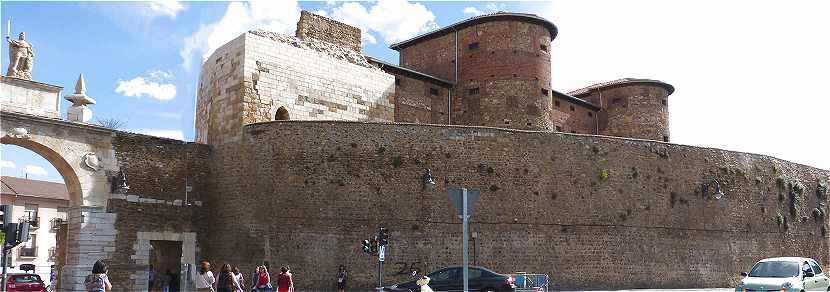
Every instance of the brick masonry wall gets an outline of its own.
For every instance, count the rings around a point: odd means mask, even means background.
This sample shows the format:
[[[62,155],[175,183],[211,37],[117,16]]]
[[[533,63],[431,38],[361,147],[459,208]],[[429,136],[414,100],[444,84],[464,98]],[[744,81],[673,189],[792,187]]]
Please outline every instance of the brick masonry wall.
[[[394,107],[391,98],[394,91],[394,77],[371,65],[362,66],[348,61],[335,59],[326,54],[313,50],[300,48],[278,41],[248,33],[245,37],[245,62],[244,73],[246,86],[250,80],[254,101],[245,100],[244,124],[273,120],[277,110],[282,107],[288,110],[291,119],[307,120],[393,121],[394,117]]]
[[[458,42],[458,78],[453,100],[453,124],[491,126],[523,129],[554,130],[551,115],[550,41],[550,33],[546,28],[540,25],[519,21],[490,21],[460,29],[457,34]],[[453,32],[443,36],[423,41],[400,50],[400,63],[404,67],[450,80],[455,80],[455,63],[456,37]],[[543,88],[548,94],[542,93]]]
[[[597,116],[598,113],[592,109],[587,108],[578,104],[573,103],[566,99],[554,98],[553,107],[551,114],[554,131],[583,134],[596,134],[598,125]]]
[[[619,85],[595,91],[580,97],[598,105],[602,102],[604,109],[601,114],[599,133],[603,135],[655,140],[668,142],[670,138],[669,128],[668,93],[663,87],[645,84],[629,84],[627,85]]]
[[[654,288],[730,286],[758,259],[774,256],[806,256],[818,259],[824,267],[830,264],[826,218],[813,218],[810,211],[827,203],[827,196],[817,196],[817,183],[830,181],[830,172],[765,156],[640,140],[489,128],[341,122],[311,122],[289,121],[249,125],[241,144],[217,146],[210,161],[214,167],[209,196],[208,240],[200,243],[206,256],[215,263],[235,263],[246,271],[263,261],[292,267],[299,290],[334,290],[336,266],[346,264],[351,272],[353,289],[367,289],[375,283],[376,260],[359,252],[359,243],[382,225],[391,228],[392,241],[384,273],[387,284],[404,280],[410,266],[426,271],[461,263],[460,222],[446,196],[448,186],[462,186],[481,190],[482,196],[472,213],[472,227],[477,233],[475,262],[500,272],[525,271],[550,274],[556,289],[649,287]],[[707,198],[702,189],[713,177],[719,180],[726,195],[722,200]],[[423,188],[422,175],[430,167],[439,185],[433,190]],[[789,195],[794,188],[799,190],[797,202],[791,209]],[[779,226],[778,215],[787,222]]]
[[[301,39],[315,39],[346,47],[358,52],[362,52],[361,31],[359,28],[352,26],[321,16],[305,11],[301,11],[300,19],[297,25],[296,36]]]
[[[117,215],[115,222],[117,233],[115,240],[115,250],[108,259],[111,271],[110,275],[115,287],[115,291],[134,291],[146,289],[149,253],[146,243],[139,242],[139,233],[147,232],[179,234],[194,232],[204,233],[204,225],[199,224],[208,213],[198,211],[203,208],[204,193],[208,192],[209,159],[210,147],[206,145],[117,131],[112,143],[121,170],[125,172],[130,189],[124,195],[114,194],[107,206],[107,212]],[[194,188],[188,195],[188,205],[184,201],[186,180]],[[185,250],[193,248],[184,245]],[[185,262],[185,264],[195,264],[195,262]]]
[[[448,99],[449,89],[441,85],[409,77],[405,75],[395,74],[396,81],[400,84],[395,86],[394,102],[395,116],[394,121],[399,122],[423,123],[436,124],[447,124]],[[437,94],[433,95],[429,92],[431,88],[437,90]]]

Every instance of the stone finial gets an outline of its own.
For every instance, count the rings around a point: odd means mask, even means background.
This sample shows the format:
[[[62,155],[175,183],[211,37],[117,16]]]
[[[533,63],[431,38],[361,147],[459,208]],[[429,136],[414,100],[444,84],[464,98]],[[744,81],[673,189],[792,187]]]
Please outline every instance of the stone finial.
[[[84,95],[85,93],[85,81],[81,72],[76,83],[75,90],[75,94],[78,95]]]
[[[71,95],[66,96],[65,99],[73,103],[73,106],[81,106],[91,104],[95,104],[96,102],[95,100],[85,94],[86,89],[85,82],[82,72],[79,76],[75,86],[75,93]]]
[[[78,122],[83,122],[85,123],[91,120],[92,116],[92,112],[86,105],[97,103],[95,100],[85,94],[86,88],[83,74],[81,73],[78,78],[75,88],[75,93],[71,95],[67,95],[65,99],[73,103],[71,107],[67,111],[67,120]]]

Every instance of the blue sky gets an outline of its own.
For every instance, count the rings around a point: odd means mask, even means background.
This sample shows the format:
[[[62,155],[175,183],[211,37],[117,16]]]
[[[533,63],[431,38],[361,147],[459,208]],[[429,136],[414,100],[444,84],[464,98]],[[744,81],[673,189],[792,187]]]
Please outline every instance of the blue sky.
[[[822,86],[830,75],[830,41],[825,37],[830,20],[822,14],[830,10],[830,2],[821,0],[769,1],[737,0],[733,1],[577,0],[525,2],[447,2],[384,0],[373,2],[309,2],[281,1],[235,2],[196,2],[161,0],[138,2],[1,2],[0,7],[3,34],[10,18],[12,38],[24,30],[35,49],[33,80],[63,86],[63,95],[70,94],[79,73],[85,76],[88,94],[99,102],[91,106],[95,118],[115,118],[126,121],[125,130],[188,140],[193,140],[193,117],[200,60],[214,48],[250,29],[263,28],[292,35],[299,9],[314,11],[359,27],[364,31],[364,53],[397,64],[397,53],[387,48],[389,44],[479,14],[498,10],[539,14],[554,22],[561,32],[551,45],[553,88],[565,92],[600,82],[626,77],[659,79],[674,85],[678,89],[669,99],[672,142],[766,154],[830,170],[826,113],[830,98]],[[3,144],[0,171],[5,175],[20,175],[27,164],[45,168],[47,174],[38,178],[61,181],[53,168],[27,151]],[[7,65],[7,46],[3,44],[1,54],[4,73]],[[64,101],[61,108],[64,115],[69,103]]]

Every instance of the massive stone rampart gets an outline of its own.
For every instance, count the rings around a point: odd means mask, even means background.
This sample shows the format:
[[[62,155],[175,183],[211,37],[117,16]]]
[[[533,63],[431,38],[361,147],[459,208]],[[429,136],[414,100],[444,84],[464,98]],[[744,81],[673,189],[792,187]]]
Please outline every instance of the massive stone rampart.
[[[247,125],[241,142],[216,146],[210,160],[213,168],[208,203],[208,240],[200,243],[202,253],[215,264],[233,263],[247,271],[266,260],[273,267],[291,265],[299,290],[333,290],[335,270],[340,263],[349,267],[353,289],[368,288],[375,284],[376,260],[360,252],[360,242],[382,225],[391,229],[392,240],[384,273],[387,284],[406,279],[410,268],[426,271],[461,263],[461,224],[446,196],[447,187],[460,186],[481,190],[481,199],[472,212],[474,262],[501,272],[525,271],[550,274],[555,288],[704,287],[730,286],[758,259],[775,256],[804,256],[816,258],[824,266],[830,264],[826,215],[828,171],[760,155],[632,139],[475,127],[316,121],[287,121]],[[422,176],[429,167],[438,182],[434,190],[424,186]],[[716,179],[725,195],[715,200]]]

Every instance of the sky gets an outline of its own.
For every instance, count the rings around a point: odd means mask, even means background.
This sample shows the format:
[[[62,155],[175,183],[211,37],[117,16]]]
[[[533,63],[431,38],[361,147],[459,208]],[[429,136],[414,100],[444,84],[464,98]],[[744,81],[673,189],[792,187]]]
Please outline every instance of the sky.
[[[55,2],[1,1],[0,6],[0,27],[5,34],[11,20],[11,37],[23,30],[35,49],[33,80],[65,87],[63,94],[71,94],[78,74],[84,73],[88,95],[98,101],[92,107],[94,118],[123,120],[122,130],[193,141],[194,111],[200,64],[215,48],[251,29],[260,28],[292,35],[301,9],[331,17],[362,28],[364,53],[397,64],[397,52],[388,48],[389,44],[480,14],[501,11],[533,13],[544,17],[556,24],[560,32],[551,45],[553,88],[564,93],[596,83],[627,77],[657,79],[672,84],[677,90],[669,98],[671,140],[675,143],[763,154],[830,170],[828,116],[830,96],[824,88],[830,78],[830,16],[830,1],[816,0],[768,1],[764,0],[696,1],[624,0],[575,0],[516,2],[483,1],[473,2],[382,0],[371,2],[337,1],[286,1],[200,2],[163,0],[138,2]],[[29,151],[15,146],[3,145],[0,154],[0,174],[62,182],[60,176],[48,162]],[[3,71],[8,65],[7,45],[0,50]],[[64,100],[61,109],[64,115],[69,103]]]

